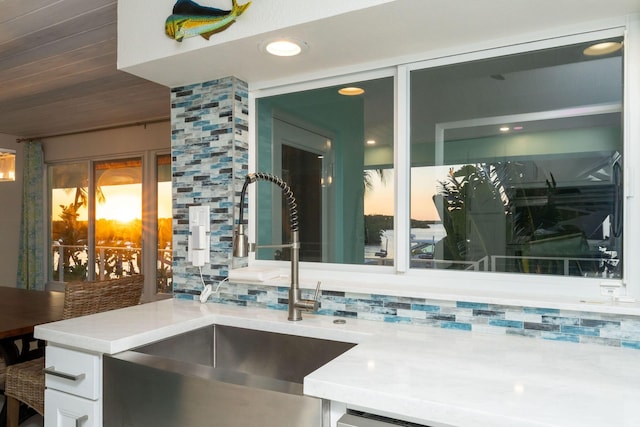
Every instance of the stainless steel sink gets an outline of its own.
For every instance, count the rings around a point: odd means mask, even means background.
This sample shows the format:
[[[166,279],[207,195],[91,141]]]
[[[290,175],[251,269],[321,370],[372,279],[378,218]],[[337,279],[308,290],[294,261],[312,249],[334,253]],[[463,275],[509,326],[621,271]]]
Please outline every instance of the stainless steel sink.
[[[211,427],[246,426],[328,426],[328,402],[302,395],[302,383],[305,376],[354,346],[349,343],[289,335],[217,325],[184,334],[117,355],[104,357],[104,427],[115,427],[152,425],[156,427],[167,426]]]

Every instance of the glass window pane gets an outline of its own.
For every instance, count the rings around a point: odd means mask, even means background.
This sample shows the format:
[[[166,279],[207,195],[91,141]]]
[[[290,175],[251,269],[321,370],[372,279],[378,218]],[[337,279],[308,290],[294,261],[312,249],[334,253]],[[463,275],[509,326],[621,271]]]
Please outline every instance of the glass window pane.
[[[96,275],[100,280],[137,274],[141,273],[142,213],[142,164],[139,158],[94,162],[94,170],[96,186],[95,191],[96,213],[95,217],[96,265]]]
[[[418,70],[411,72],[411,216],[428,222],[428,227],[412,228],[411,267],[591,277],[621,278],[622,246],[622,86],[623,68],[622,49],[598,57],[584,54],[587,44],[579,44],[471,62]]]
[[[87,215],[88,197],[88,164],[84,162],[59,165],[53,165],[49,167],[49,183],[51,207],[51,231],[52,247],[50,264],[49,280],[63,282],[87,280],[88,267],[88,253],[87,249],[88,239]]]
[[[393,108],[394,104],[393,77],[262,98],[257,100],[258,129],[257,170],[281,177],[292,189],[297,200],[301,241],[300,257],[302,261],[356,264],[393,264],[393,257],[384,250],[393,247],[393,145]],[[258,245],[287,243],[289,229],[287,207],[283,202],[280,188],[268,182],[259,181],[256,185],[258,222],[256,229]],[[256,258],[270,260],[276,259],[287,260],[289,256],[287,249],[258,249]],[[346,86],[362,88],[365,92],[355,95],[342,95],[337,91]]]
[[[157,167],[157,207],[158,235],[156,289],[157,293],[171,294],[173,281],[172,276],[172,187],[171,164],[171,155],[157,155],[156,169]]]

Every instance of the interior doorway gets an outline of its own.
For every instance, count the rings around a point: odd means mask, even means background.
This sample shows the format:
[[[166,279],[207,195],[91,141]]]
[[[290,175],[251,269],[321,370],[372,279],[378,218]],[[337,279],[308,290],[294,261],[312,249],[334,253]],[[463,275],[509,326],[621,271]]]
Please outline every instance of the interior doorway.
[[[322,262],[322,196],[321,183],[322,175],[321,158],[315,153],[287,145],[282,145],[282,172],[283,178],[290,186],[296,197],[298,207],[300,247],[300,261]],[[283,241],[290,241],[290,229],[286,226],[283,230]],[[287,209],[283,199],[283,213]]]
[[[327,171],[331,162],[330,138],[296,124],[274,118],[274,173],[280,176],[291,188],[296,198],[298,209],[300,249],[300,261],[322,262],[328,258],[328,240],[329,227],[327,211],[328,207],[328,194]],[[283,242],[290,241],[288,210],[284,201],[279,205],[274,205],[273,222],[273,236],[281,236]],[[285,260],[290,259],[288,251],[283,251],[279,254],[275,252],[274,257]],[[276,210],[281,211],[277,215]]]

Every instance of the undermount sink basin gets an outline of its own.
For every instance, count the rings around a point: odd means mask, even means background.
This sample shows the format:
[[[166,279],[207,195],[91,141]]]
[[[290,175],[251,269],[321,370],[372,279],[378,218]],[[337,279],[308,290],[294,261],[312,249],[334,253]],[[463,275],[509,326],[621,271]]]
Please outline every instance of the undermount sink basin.
[[[166,426],[213,426],[219,427],[256,425],[265,426],[328,426],[328,402],[302,394],[302,385],[304,377],[354,346],[356,344],[217,325],[184,334],[116,355],[104,357],[104,426],[139,426],[143,425]]]

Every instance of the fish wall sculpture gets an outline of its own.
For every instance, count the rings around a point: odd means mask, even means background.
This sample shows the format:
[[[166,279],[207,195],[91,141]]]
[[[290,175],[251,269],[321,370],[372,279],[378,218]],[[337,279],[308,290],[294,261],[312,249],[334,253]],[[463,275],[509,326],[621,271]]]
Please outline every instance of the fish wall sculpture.
[[[191,0],[178,0],[173,7],[173,13],[167,19],[165,23],[165,31],[168,37],[180,42],[185,38],[199,36],[209,40],[210,36],[224,30],[234,23],[239,16],[251,5],[251,1],[239,6],[236,0],[232,0],[232,10],[223,10],[211,7],[202,6]]]

